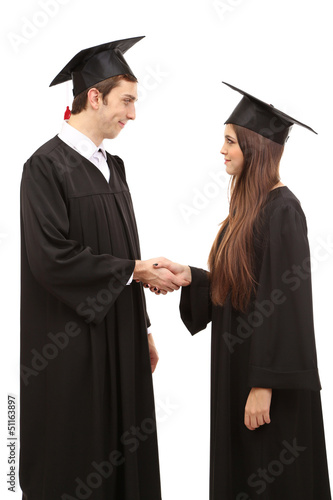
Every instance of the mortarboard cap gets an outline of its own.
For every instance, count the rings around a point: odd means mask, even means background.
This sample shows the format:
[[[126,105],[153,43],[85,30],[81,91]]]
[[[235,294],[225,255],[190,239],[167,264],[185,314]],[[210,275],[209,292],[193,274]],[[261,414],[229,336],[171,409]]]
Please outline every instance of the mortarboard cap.
[[[54,79],[51,83],[50,87],[67,81],[73,79],[73,93],[75,97],[83,91],[96,84],[113,76],[128,74],[135,76],[122,55],[136,43],[141,40],[144,36],[131,38],[111,42],[85,49],[76,54]]]
[[[243,97],[230,116],[224,124],[232,124],[241,126],[251,130],[273,141],[283,145],[288,137],[290,129],[294,124],[300,125],[317,134],[313,129],[289,116],[276,108],[225,82],[221,82],[243,95]]]

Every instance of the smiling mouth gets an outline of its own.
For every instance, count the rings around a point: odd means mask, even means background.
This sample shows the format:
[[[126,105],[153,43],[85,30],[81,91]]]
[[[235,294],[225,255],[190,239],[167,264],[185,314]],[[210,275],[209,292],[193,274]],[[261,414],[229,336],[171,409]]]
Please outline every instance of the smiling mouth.
[[[126,124],[120,121],[119,122],[120,126],[123,128],[125,125]]]

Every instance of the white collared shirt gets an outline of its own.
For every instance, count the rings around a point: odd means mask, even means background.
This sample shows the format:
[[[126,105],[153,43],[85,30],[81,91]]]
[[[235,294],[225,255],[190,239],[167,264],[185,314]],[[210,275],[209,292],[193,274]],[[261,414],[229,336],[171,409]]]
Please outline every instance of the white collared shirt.
[[[59,138],[69,146],[94,164],[99,169],[109,183],[110,175],[110,171],[107,162],[107,157],[103,142],[98,147],[86,136],[65,121],[64,122],[61,131],[58,135]],[[133,280],[133,273],[126,285],[131,285]],[[147,333],[151,333],[149,327]]]
[[[107,157],[103,142],[98,147],[85,135],[64,121],[61,131],[58,135],[61,140],[78,152],[84,157],[95,165],[102,173],[107,181],[109,183],[110,175],[110,171],[107,162]]]

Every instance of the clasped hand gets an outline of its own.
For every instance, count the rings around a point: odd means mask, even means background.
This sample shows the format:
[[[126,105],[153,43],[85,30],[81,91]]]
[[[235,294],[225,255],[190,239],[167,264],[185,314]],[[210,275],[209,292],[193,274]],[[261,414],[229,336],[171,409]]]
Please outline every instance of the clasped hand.
[[[161,257],[144,261],[136,261],[133,278],[138,282],[142,282],[145,287],[148,288],[157,295],[162,294],[164,295],[168,292],[172,292],[179,289],[182,286],[188,286],[191,282],[191,271],[189,266],[179,264],[162,257]]]

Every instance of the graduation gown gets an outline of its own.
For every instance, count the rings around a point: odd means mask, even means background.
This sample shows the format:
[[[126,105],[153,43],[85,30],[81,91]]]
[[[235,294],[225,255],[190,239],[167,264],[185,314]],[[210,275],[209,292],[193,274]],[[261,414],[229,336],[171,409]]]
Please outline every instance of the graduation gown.
[[[183,322],[192,334],[198,333],[212,320],[211,367],[211,415],[210,500],[330,500],[330,495],[320,394],[321,385],[318,374],[313,322],[310,259],[305,216],[297,199],[287,187],[283,186],[271,191],[263,212],[262,229],[254,227],[255,275],[258,286],[247,313],[242,313],[234,309],[228,299],[222,308],[211,304],[208,272],[192,267],[192,284],[182,290],[180,309]],[[244,424],[244,409],[251,387],[273,388],[270,415],[272,421],[251,432]]]
[[[111,500],[160,500],[160,485],[153,389],[147,334],[149,324],[142,285],[135,282],[126,285],[140,256],[139,242],[130,193],[126,181],[124,165],[119,157],[106,154],[111,176],[109,183],[96,167],[56,136],[34,153],[24,166],[21,185],[21,424],[20,481],[24,500]]]

